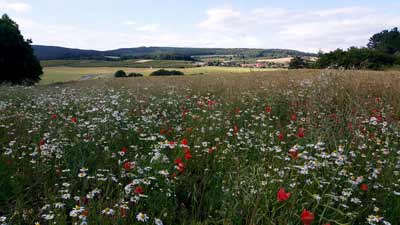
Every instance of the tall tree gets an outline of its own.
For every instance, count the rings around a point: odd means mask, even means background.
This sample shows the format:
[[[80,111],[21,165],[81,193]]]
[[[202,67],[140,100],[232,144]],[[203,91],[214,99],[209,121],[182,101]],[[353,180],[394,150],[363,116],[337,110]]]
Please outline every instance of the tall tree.
[[[368,48],[377,50],[382,51],[388,54],[395,54],[399,52],[400,52],[400,33],[397,27],[389,31],[390,30],[385,30],[372,36],[369,41],[368,45]]]
[[[41,80],[40,77],[43,73],[40,63],[34,54],[34,52],[31,46],[32,40],[25,40],[21,33],[17,24],[5,14],[0,19],[0,83],[25,84],[31,85]]]

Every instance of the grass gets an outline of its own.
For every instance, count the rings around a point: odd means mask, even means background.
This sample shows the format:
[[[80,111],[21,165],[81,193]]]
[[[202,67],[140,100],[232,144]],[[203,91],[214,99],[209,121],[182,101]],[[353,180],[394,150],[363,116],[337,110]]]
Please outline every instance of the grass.
[[[224,224],[267,224],[397,224],[400,219],[400,72],[290,70],[233,74],[214,74],[199,76],[103,79],[28,87],[0,87],[0,220],[8,224],[62,224],[187,224],[193,225]]]
[[[134,72],[137,73],[141,73],[147,76],[152,72],[158,70],[157,68],[149,69],[151,68],[137,68],[115,67],[68,67],[59,66],[55,67],[44,67],[44,74],[42,78],[41,84],[48,84],[52,83],[70,81],[74,81],[78,80],[87,75],[97,75],[98,78],[112,78],[114,73],[118,70],[123,70],[128,73]],[[193,68],[175,68],[175,69],[183,72],[187,75],[196,75],[219,74],[229,74],[248,73],[264,71],[274,71],[274,69],[255,69],[245,68],[223,67],[195,67]]]

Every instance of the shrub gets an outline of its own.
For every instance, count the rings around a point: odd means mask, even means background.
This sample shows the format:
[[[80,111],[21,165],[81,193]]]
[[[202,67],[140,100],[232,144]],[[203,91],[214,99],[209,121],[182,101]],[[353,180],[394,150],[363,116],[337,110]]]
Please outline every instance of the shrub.
[[[155,71],[150,74],[150,76],[171,76],[176,75],[181,76],[179,75],[184,75],[184,73],[180,71],[174,70],[169,70],[161,69],[156,71]]]
[[[127,76],[125,72],[126,71],[120,70],[118,71],[113,75],[117,78],[126,77]]]
[[[130,73],[129,72],[128,77],[143,77],[144,75],[140,73]]]
[[[297,56],[292,59],[291,60],[289,64],[289,69],[299,69],[308,68],[309,66],[305,60],[302,58]]]

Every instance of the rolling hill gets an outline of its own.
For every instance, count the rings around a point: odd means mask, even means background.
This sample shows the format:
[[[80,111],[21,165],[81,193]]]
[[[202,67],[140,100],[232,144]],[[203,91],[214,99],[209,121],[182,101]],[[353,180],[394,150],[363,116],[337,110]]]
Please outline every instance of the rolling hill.
[[[292,56],[315,56],[315,53],[308,53],[294,50],[282,49],[258,49],[236,48],[188,48],[166,47],[148,47],[126,48],[105,51],[87,50],[68,48],[53,46],[33,45],[34,51],[39,60],[51,60],[74,59],[104,59],[109,58],[113,59],[117,58],[126,59],[150,59],[173,60],[190,60],[192,56],[213,55],[231,55],[240,56],[245,58],[254,57],[272,57],[274,58]]]

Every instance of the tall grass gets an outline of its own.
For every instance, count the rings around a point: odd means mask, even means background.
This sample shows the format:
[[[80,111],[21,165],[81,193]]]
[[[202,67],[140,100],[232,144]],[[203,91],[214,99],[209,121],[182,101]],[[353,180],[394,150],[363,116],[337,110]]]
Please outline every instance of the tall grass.
[[[218,75],[179,77],[147,77],[131,79],[111,79],[86,81],[28,88],[18,87],[0,87],[0,176],[0,212],[5,223],[14,224],[184,224],[310,224],[397,224],[400,219],[400,154],[399,150],[400,72],[334,71],[309,71],[301,70],[235,75]]]

